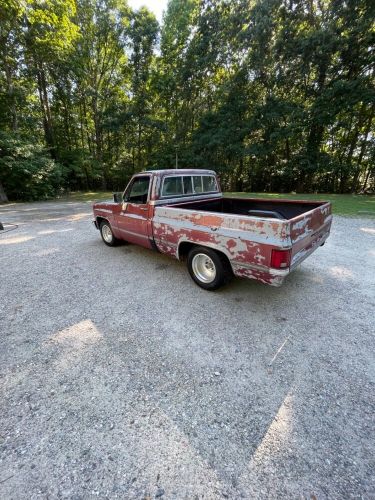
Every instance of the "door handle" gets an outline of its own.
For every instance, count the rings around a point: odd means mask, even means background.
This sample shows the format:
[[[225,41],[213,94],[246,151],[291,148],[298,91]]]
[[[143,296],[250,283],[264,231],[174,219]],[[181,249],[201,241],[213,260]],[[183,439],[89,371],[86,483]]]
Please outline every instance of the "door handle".
[[[143,211],[147,211],[148,209],[148,207],[139,207],[139,209]]]

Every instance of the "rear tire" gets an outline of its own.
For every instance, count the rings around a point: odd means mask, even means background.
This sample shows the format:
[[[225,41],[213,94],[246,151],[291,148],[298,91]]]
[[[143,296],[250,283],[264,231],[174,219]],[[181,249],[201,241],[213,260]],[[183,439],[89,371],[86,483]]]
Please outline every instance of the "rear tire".
[[[188,254],[187,263],[188,270],[191,277],[197,285],[206,290],[212,291],[217,289],[229,282],[232,276],[232,272],[229,264],[225,256],[209,248],[198,246],[192,248]]]
[[[110,223],[107,221],[102,221],[100,225],[100,233],[104,243],[108,246],[112,247],[116,246],[119,242],[115,237],[112,230]]]

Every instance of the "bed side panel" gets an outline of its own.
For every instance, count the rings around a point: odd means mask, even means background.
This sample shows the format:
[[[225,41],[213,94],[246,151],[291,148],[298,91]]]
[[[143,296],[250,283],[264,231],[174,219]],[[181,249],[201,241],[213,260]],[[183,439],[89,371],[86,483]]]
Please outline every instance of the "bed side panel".
[[[185,240],[214,248],[225,253],[231,262],[237,264],[241,263],[252,264],[261,270],[265,270],[269,266],[272,248],[276,247],[283,248],[290,248],[289,225],[287,221],[273,221],[233,215],[211,213],[168,207],[155,207],[155,213],[153,221],[153,233],[156,245],[163,252],[178,257],[178,245]]]

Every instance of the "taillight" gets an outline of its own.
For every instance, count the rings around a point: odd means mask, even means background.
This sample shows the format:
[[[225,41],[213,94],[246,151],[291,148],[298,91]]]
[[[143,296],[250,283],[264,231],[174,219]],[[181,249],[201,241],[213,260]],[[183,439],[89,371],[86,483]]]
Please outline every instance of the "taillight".
[[[271,259],[271,267],[278,269],[281,269],[289,267],[290,263],[290,257],[291,251],[289,250],[272,250]]]

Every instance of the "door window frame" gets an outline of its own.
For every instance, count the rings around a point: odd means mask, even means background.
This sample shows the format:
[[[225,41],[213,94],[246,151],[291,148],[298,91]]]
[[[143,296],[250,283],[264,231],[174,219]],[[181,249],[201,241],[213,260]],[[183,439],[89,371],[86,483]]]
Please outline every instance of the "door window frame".
[[[125,188],[122,199],[123,203],[125,203],[137,205],[144,205],[148,203],[150,199],[151,184],[152,176],[149,174],[141,174],[136,176],[130,181],[129,185]],[[149,179],[149,184],[147,194],[147,198],[145,203],[139,202],[127,201],[125,198],[129,192],[129,195],[136,180],[144,177],[148,177]]]

